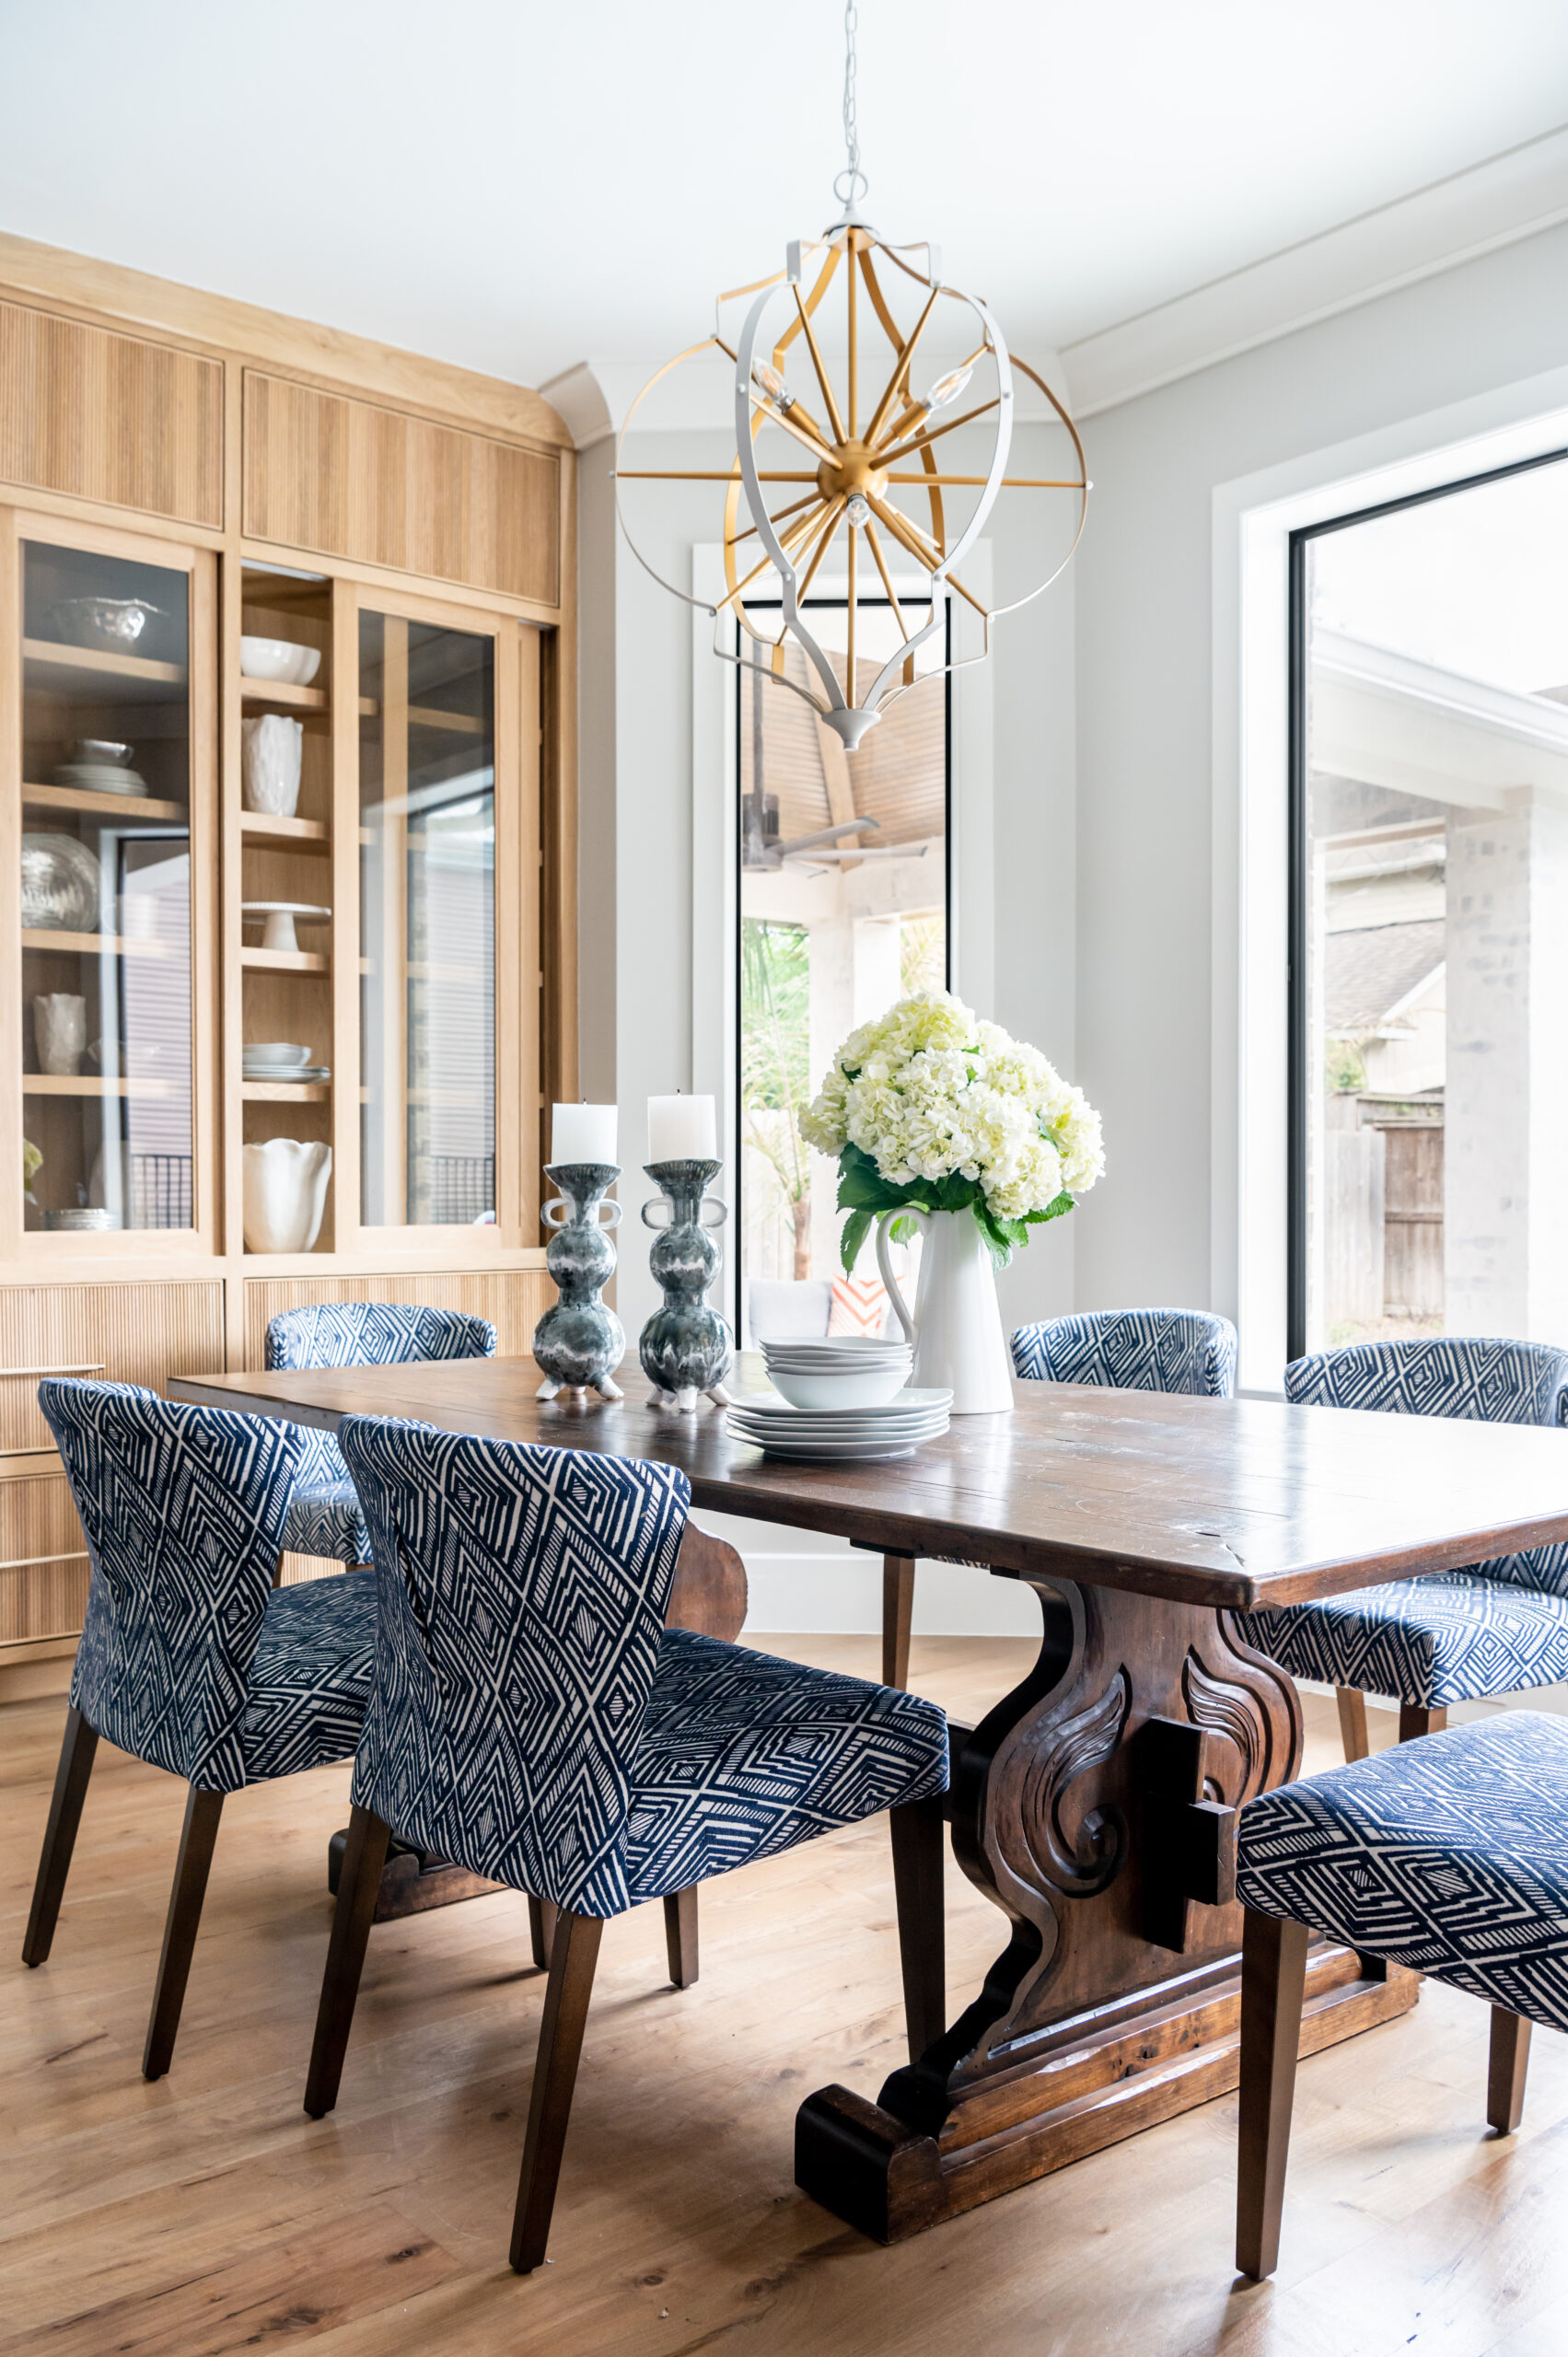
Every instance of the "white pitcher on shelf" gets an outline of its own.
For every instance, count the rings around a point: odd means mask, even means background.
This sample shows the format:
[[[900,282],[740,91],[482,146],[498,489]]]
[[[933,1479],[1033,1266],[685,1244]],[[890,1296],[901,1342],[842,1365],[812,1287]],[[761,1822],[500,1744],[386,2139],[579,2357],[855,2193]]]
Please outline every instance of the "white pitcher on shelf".
[[[1014,1407],[1011,1367],[1000,1314],[993,1263],[985,1240],[970,1210],[928,1213],[906,1209],[883,1212],[876,1225],[877,1261],[896,1317],[915,1353],[909,1380],[912,1387],[951,1388],[953,1414],[1009,1412]],[[889,1261],[888,1241],[890,1225],[900,1218],[916,1222],[923,1237],[912,1320]]]

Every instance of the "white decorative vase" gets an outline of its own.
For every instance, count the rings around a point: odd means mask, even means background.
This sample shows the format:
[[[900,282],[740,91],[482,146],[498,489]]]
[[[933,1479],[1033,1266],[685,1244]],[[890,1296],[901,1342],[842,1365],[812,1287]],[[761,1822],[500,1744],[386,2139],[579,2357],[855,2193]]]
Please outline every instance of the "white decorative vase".
[[[331,1150],[327,1144],[275,1138],[243,1148],[243,1229],[246,1249],[257,1253],[301,1253],[312,1248],[321,1225],[332,1159]]]
[[[35,996],[32,1001],[34,1034],[41,1073],[49,1075],[73,1076],[79,1075],[87,1039],[86,1001],[82,996],[66,993],[50,993]]]
[[[912,1387],[951,1388],[953,1414],[1009,1412],[1014,1407],[1011,1370],[996,1295],[994,1264],[971,1211],[930,1213],[889,1211],[878,1217],[876,1257],[896,1316],[915,1352],[909,1382]],[[923,1236],[914,1317],[912,1321],[888,1260],[888,1229],[900,1217],[916,1220]]]
[[[300,789],[303,737],[303,725],[283,715],[271,714],[242,720],[242,777],[245,807],[250,811],[276,817],[292,817],[296,811]]]

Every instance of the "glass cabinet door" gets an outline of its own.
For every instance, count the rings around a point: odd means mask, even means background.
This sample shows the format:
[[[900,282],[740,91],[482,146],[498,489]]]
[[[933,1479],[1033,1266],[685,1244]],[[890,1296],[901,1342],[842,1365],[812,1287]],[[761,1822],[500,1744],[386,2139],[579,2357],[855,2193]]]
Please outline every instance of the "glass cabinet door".
[[[193,1170],[192,772],[190,575],[180,569],[23,537],[22,549],[21,1035],[26,1228],[46,1232],[183,1229],[195,1225]]]
[[[493,637],[362,609],[359,619],[360,703],[359,828],[360,941],[361,1221],[367,1228],[449,1226],[491,1222],[495,1214],[495,745],[494,643]]]

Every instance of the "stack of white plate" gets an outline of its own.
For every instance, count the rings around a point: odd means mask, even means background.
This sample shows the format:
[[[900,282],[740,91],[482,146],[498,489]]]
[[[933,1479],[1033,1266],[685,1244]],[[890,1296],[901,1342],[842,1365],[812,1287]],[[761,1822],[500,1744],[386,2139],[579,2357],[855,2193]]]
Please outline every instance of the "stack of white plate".
[[[851,1410],[877,1407],[891,1399],[907,1384],[912,1362],[912,1347],[905,1341],[855,1336],[764,1341],[759,1345],[773,1386],[793,1406],[804,1410]]]
[[[921,1444],[947,1431],[952,1393],[947,1389],[905,1389],[877,1407],[855,1409],[802,1410],[767,1395],[749,1397],[728,1410],[727,1429],[731,1437],[761,1448],[769,1456],[801,1462],[878,1462],[910,1456]]]

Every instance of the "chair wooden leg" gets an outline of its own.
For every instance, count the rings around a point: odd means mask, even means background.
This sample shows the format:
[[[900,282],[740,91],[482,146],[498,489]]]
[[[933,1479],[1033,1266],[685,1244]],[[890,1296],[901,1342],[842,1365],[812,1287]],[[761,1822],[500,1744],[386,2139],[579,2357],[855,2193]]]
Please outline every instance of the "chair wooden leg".
[[[1401,1701],[1400,1706],[1398,1740],[1402,1743],[1441,1731],[1446,1726],[1447,1714],[1446,1706],[1423,1706]]]
[[[1309,1933],[1307,1927],[1248,1910],[1245,1914],[1240,2038],[1240,2113],[1237,2187],[1237,2267],[1240,2273],[1260,2281],[1273,2271],[1277,2259]]]
[[[369,1934],[374,1917],[390,1835],[386,1822],[357,1805],[351,1810],[303,2104],[309,2116],[319,2119],[335,2107]]]
[[[1492,2009],[1487,2107],[1488,2124],[1502,2136],[1513,2133],[1520,2124],[1524,2103],[1531,2030],[1530,2020],[1493,2005]]]
[[[947,2028],[944,1864],[946,1835],[941,1795],[891,1808],[889,1817],[909,2056],[913,2064]]]
[[[537,1968],[547,1971],[550,1966],[552,1947],[558,1913],[553,1903],[528,1894],[528,1900],[532,1959]]]
[[[698,1922],[698,1885],[665,1897],[663,1900],[669,1976],[674,1987],[684,1990],[696,1984],[699,1969]]]
[[[1358,1689],[1341,1687],[1336,1689],[1336,1698],[1344,1759],[1350,1763],[1369,1756],[1370,1748],[1365,1696]]]
[[[68,1709],[54,1787],[22,1952],[24,1963],[32,1968],[48,1960],[99,1738],[75,1708]]]
[[[531,2272],[544,2258],[602,1930],[602,1922],[562,1909],[556,1924],[510,2249],[510,2265],[518,2273]]]
[[[144,2055],[143,2076],[154,2082],[168,2072],[171,2061],[225,1794],[200,1789],[193,1784],[190,1787]]]
[[[883,1572],[882,1684],[895,1688],[907,1689],[915,1566],[913,1558],[885,1554]]]

